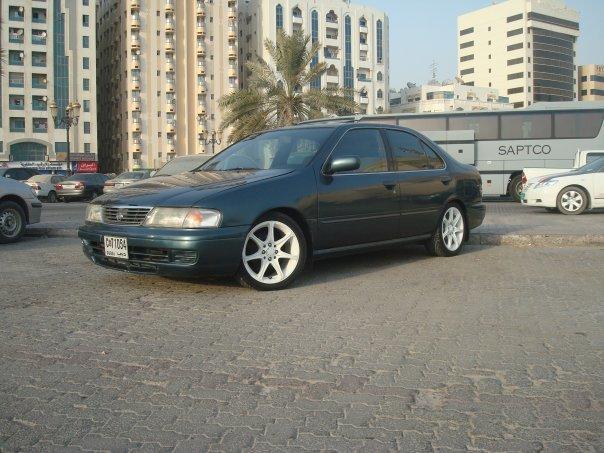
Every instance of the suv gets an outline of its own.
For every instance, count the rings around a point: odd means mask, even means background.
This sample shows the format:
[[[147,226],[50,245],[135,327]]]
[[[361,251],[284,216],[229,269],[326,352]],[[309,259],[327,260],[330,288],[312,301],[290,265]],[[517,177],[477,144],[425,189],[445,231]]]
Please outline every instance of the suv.
[[[35,175],[41,174],[36,170],[31,168],[26,168],[18,167],[16,168],[0,168],[0,177],[3,177],[15,180],[24,181]]]

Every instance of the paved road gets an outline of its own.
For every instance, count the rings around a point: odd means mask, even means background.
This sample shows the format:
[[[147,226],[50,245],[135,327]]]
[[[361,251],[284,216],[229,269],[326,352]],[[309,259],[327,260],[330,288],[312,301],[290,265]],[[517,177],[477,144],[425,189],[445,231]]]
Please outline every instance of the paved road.
[[[604,450],[602,327],[604,249],[471,247],[460,257],[448,259],[429,258],[417,247],[319,263],[291,290],[272,293],[247,291],[228,281],[195,282],[133,276],[93,267],[82,257],[76,239],[28,239],[21,243],[0,248],[2,283],[0,327],[0,450],[32,449],[46,451],[69,445],[75,449],[132,449],[188,451],[192,449],[255,450],[298,449],[440,451],[480,450],[565,451],[600,451]]]

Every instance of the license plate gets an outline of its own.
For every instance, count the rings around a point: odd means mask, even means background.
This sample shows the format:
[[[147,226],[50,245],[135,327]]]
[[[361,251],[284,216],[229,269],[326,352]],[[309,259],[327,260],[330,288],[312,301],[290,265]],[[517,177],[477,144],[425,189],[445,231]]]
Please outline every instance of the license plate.
[[[105,256],[113,258],[124,259],[129,259],[128,251],[128,247],[127,238],[106,236],[104,238]]]

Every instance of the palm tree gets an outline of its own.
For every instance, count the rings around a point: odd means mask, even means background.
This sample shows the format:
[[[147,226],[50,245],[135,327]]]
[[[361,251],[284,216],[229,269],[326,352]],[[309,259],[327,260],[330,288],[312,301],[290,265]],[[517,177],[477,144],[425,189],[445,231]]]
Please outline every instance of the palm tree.
[[[253,133],[267,129],[290,125],[309,119],[319,118],[326,114],[351,114],[358,108],[351,91],[340,88],[316,88],[302,89],[321,76],[327,71],[327,65],[323,62],[311,65],[313,58],[318,54],[320,47],[319,42],[311,44],[311,37],[295,31],[292,35],[287,35],[281,30],[278,34],[276,44],[270,40],[265,40],[265,47],[273,62],[274,69],[265,61],[261,59],[255,62],[248,62],[246,66],[251,75],[248,80],[248,87],[226,95],[219,101],[223,112],[222,130],[232,127],[228,142],[237,141]]]

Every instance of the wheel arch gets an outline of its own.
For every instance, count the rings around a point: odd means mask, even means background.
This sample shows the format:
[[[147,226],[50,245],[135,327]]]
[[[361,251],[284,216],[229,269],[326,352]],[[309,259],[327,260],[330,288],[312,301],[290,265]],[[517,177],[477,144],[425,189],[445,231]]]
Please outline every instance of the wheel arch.
[[[453,196],[448,199],[446,204],[442,208],[439,218],[440,219],[444,213],[447,205],[452,204],[456,204],[460,209],[464,218],[465,228],[464,235],[464,239],[466,242],[469,238],[469,227],[468,216],[466,206],[464,202],[458,196]]]
[[[17,204],[23,209],[25,216],[27,224],[29,224],[29,210],[27,205],[25,201],[20,197],[16,195],[9,194],[4,196],[0,198],[0,202],[7,201],[11,201]]]
[[[306,257],[310,258],[312,256],[313,244],[312,234],[308,223],[303,216],[297,209],[289,207],[277,207],[268,210],[264,212],[260,215],[255,218],[252,224],[255,224],[260,219],[268,215],[273,212],[277,212],[286,215],[296,222],[304,234],[308,252]]]
[[[591,209],[591,205],[592,201],[591,199],[591,195],[588,189],[584,186],[580,184],[568,184],[559,190],[556,196],[556,204],[563,191],[571,187],[574,187],[579,188],[584,191],[587,197],[587,209]]]
[[[509,197],[511,194],[510,190],[512,182],[516,177],[517,177],[522,175],[523,171],[522,170],[518,170],[511,173],[507,184],[506,193]]]

